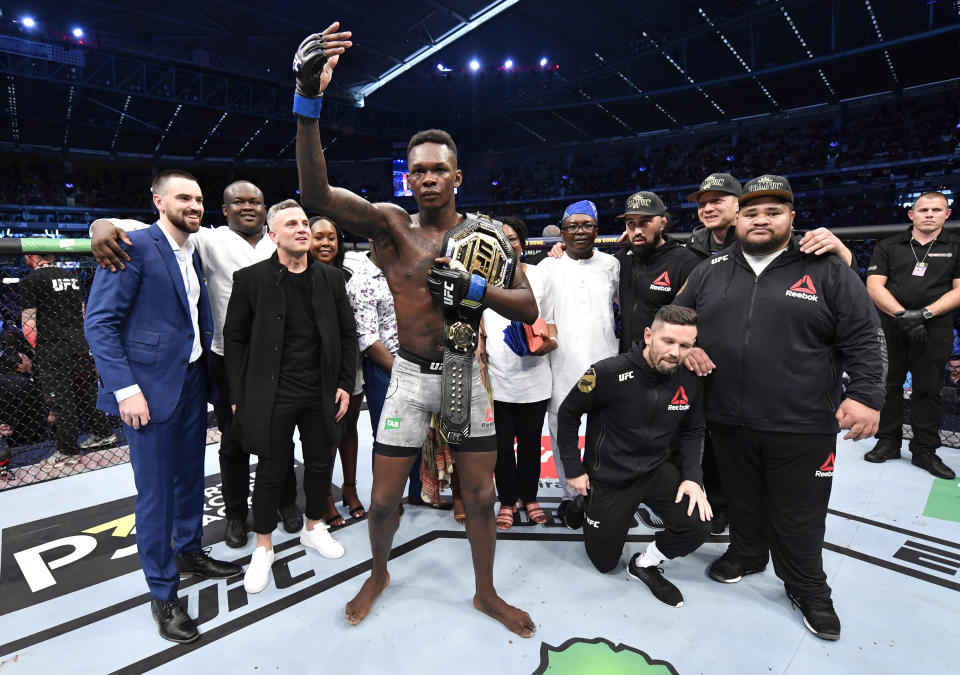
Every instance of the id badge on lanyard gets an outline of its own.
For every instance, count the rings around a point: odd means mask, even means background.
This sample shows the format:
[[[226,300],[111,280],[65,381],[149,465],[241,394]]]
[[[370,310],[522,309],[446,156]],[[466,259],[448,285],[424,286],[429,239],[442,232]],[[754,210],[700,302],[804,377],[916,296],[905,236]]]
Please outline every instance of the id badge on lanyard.
[[[912,274],[913,276],[922,277],[924,276],[928,266],[928,263],[922,262],[917,262],[913,270]]]

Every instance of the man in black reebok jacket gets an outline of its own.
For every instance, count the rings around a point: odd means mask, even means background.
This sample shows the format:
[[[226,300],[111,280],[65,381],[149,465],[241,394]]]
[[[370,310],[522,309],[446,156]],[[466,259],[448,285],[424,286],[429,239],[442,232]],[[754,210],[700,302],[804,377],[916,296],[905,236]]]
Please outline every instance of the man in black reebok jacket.
[[[885,343],[877,314],[858,275],[836,256],[805,255],[791,238],[794,215],[793,196],[787,179],[766,174],[747,183],[742,193],[737,228],[738,243],[696,268],[674,302],[698,310],[701,348],[717,367],[704,386],[706,415],[730,509],[731,546],[708,570],[713,579],[731,584],[766,567],[768,552],[792,602],[801,609],[806,627],[823,639],[839,639],[840,628],[823,570],[821,550],[833,473],[837,430],[849,429],[846,439],[860,440],[876,433],[882,401],[886,360]],[[851,379],[841,402],[840,378],[845,370]],[[690,362],[700,355],[695,349]]]
[[[635,510],[642,501],[654,508],[665,524],[644,552],[633,555],[627,573],[646,584],[658,599],[671,606],[682,606],[682,593],[661,575],[658,565],[664,560],[686,555],[697,549],[708,536],[711,511],[701,486],[702,476],[700,464],[704,425],[701,381],[681,364],[697,338],[696,312],[669,304],[658,311],[650,327],[645,328],[643,343],[637,342],[629,352],[600,361],[587,371],[566,397],[558,412],[558,446],[569,486],[583,496],[590,490],[585,517],[586,553],[597,569],[607,573],[617,566]],[[582,413],[588,413],[585,456],[581,463],[577,437]],[[679,468],[667,459],[676,445]]]

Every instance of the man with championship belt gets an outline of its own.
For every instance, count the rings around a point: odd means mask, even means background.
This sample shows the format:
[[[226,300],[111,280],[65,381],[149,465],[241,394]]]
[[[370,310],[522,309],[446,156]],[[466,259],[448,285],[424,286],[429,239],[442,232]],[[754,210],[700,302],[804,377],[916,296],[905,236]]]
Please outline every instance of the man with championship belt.
[[[349,624],[360,623],[389,582],[387,562],[399,521],[397,508],[409,470],[427,433],[431,414],[441,410],[460,478],[476,580],[474,606],[525,638],[533,635],[536,627],[527,613],[504,602],[495,591],[492,578],[495,540],[493,473],[497,455],[493,414],[471,356],[477,340],[473,314],[486,306],[511,319],[533,324],[538,314],[535,299],[498,225],[484,218],[465,218],[456,211],[453,189],[461,184],[463,174],[457,167],[457,148],[448,133],[434,129],[415,134],[408,145],[409,182],[420,211],[412,216],[399,206],[386,203],[372,204],[345,189],[330,186],[318,126],[323,93],[342,54],[351,46],[351,32],[340,32],[336,22],[301,42],[294,61],[297,82],[293,108],[299,122],[296,149],[302,203],[333,218],[343,229],[374,240],[380,264],[394,297],[400,344],[377,431],[371,506],[368,516],[373,561],[372,574],[345,610]]]

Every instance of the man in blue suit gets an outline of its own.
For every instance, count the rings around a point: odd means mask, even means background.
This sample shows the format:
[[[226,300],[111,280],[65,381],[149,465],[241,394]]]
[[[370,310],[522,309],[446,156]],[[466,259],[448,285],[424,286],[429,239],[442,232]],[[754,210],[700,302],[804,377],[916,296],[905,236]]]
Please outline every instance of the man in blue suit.
[[[138,554],[153,598],[151,608],[161,636],[174,642],[190,642],[199,637],[196,625],[176,599],[180,575],[229,579],[242,573],[241,566],[211,559],[201,548],[207,401],[214,401],[216,391],[207,365],[212,335],[211,311],[198,257],[188,236],[199,229],[203,213],[202,193],[196,180],[185,171],[173,170],[159,173],[152,184],[153,201],[160,218],[148,229],[130,233],[133,246],[127,249],[130,259],[123,275],[97,270],[87,305],[85,331],[101,379],[97,408],[123,419],[137,491],[136,510]]]

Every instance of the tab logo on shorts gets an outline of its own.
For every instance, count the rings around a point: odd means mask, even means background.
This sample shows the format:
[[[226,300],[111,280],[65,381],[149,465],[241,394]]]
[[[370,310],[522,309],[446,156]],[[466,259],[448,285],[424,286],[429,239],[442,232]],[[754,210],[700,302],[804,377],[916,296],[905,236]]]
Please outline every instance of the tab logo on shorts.
[[[815,477],[832,477],[834,473],[835,452],[831,452],[827,459],[815,473]]]
[[[651,290],[668,292],[672,290],[672,286],[668,275],[668,271],[665,271],[657,277],[650,286]]]
[[[815,302],[818,302],[817,292],[813,283],[809,275],[805,274],[786,291],[785,295],[789,297],[793,297]]]
[[[676,392],[668,407],[668,411],[685,411],[690,409],[690,407],[687,395],[683,386],[680,386]]]
[[[399,429],[402,421],[402,417],[394,417],[390,418],[386,418],[384,428],[386,430],[395,430]]]

